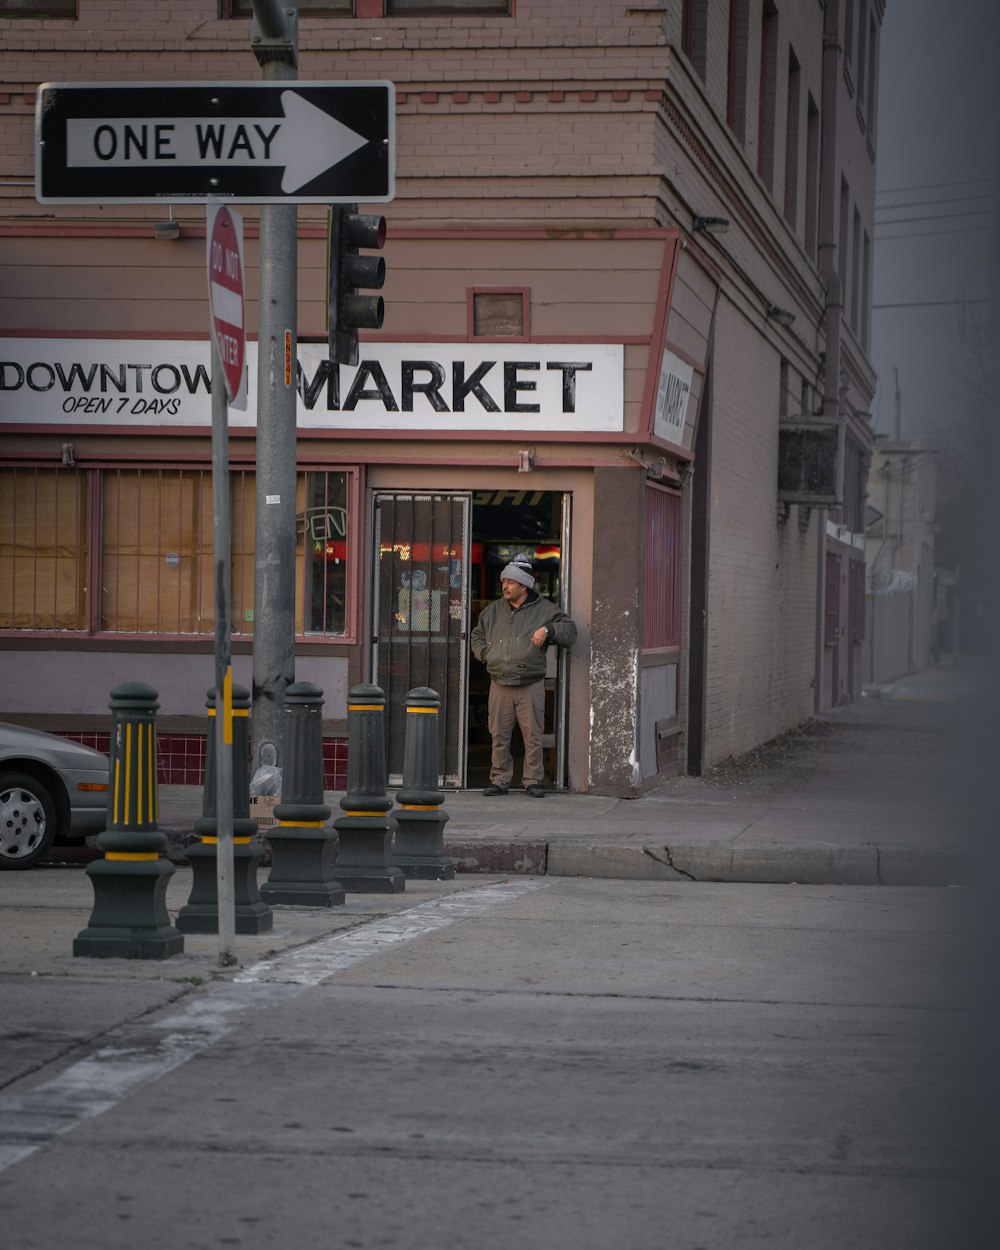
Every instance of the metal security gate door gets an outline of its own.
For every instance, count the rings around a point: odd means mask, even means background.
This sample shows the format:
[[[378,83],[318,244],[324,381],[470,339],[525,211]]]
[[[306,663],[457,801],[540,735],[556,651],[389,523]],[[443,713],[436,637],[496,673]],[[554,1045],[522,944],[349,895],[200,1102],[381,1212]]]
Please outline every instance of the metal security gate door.
[[[459,789],[465,783],[470,531],[471,497],[465,494],[378,493],[374,501],[374,567],[372,681],[386,692],[387,762],[390,786],[402,783],[407,692],[414,687],[426,686],[436,690],[442,704],[438,719],[440,784]]]

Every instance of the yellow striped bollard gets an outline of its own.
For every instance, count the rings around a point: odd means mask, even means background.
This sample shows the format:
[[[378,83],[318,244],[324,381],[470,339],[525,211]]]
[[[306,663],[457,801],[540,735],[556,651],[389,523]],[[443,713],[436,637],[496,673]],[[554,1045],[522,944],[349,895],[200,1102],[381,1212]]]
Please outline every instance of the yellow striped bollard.
[[[268,905],[331,906],[345,903],[345,889],[334,877],[333,864],[336,846],[333,830],[327,824],[332,811],[324,803],[322,760],[322,719],[323,691],[312,683],[298,682],[288,686],[284,692],[285,720],[281,800],[274,810],[278,825],[267,834],[271,849],[272,865],[268,880],[261,888],[261,897]]]
[[[392,811],[396,826],[394,860],[408,879],[449,880],[455,876],[455,861],[444,853],[443,831],[449,815],[442,810],[444,795],[438,790],[439,774],[439,728],[440,702],[436,691],[428,687],[417,687],[407,693],[402,787],[396,793],[397,807]]]
[[[405,890],[405,876],[393,860],[392,845],[395,822],[387,813],[392,804],[386,794],[385,695],[378,686],[363,684],[352,687],[348,694],[348,768],[347,791],[339,802],[344,814],[333,822],[340,840],[335,872],[347,892],[397,893]]]
[[[184,937],[171,923],[166,905],[166,889],[176,866],[160,856],[167,846],[167,838],[158,831],[158,796],[156,734],[157,691],[141,682],[128,682],[113,688],[109,705],[112,714],[111,773],[107,830],[98,836],[97,843],[105,858],[90,863],[86,870],[94,889],[94,905],[88,927],[78,934],[73,945],[73,955],[106,958],[163,959],[183,951]]]

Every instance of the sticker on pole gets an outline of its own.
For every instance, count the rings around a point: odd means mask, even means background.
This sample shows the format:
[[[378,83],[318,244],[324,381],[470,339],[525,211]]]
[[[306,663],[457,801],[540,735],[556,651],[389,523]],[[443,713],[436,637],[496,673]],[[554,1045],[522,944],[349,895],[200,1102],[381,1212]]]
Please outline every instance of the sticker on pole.
[[[241,216],[227,207],[209,204],[207,208],[208,271],[211,312],[211,333],[222,366],[228,400],[231,406],[242,411],[247,408],[246,361],[244,317],[243,225]]]

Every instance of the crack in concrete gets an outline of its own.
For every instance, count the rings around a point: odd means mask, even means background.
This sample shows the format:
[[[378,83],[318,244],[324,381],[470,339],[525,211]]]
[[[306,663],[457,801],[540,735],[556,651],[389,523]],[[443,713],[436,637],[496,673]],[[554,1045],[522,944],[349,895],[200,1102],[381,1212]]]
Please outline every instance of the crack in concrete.
[[[653,848],[647,847],[643,847],[643,853],[689,880],[696,881],[697,879],[694,875],[680,868],[674,863],[671,848],[666,844],[663,849],[664,859],[656,854]]]

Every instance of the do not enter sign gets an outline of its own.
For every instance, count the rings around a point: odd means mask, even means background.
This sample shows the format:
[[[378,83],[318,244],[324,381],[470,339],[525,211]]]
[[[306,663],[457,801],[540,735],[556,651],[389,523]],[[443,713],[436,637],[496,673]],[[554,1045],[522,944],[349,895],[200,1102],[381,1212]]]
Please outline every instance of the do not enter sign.
[[[237,409],[247,410],[245,354],[243,258],[243,228],[241,216],[227,207],[209,204],[207,215],[208,265],[212,336],[221,361],[229,403]]]

